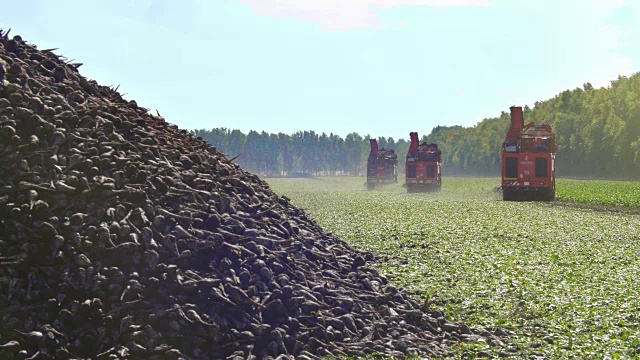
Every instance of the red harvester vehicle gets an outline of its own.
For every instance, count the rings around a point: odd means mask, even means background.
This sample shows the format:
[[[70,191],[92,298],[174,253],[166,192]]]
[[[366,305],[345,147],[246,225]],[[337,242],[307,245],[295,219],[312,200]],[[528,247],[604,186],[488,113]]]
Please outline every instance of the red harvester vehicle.
[[[407,192],[431,191],[432,190],[439,191],[441,188],[441,150],[434,144],[419,143],[417,132],[410,132],[411,143],[406,157],[405,170]]]
[[[551,201],[555,200],[555,156],[556,150],[555,135],[549,125],[545,124],[540,125],[532,122],[524,125],[522,106],[511,106],[511,124],[502,147],[502,184],[503,200],[532,200]]]
[[[397,155],[393,149],[378,149],[378,147],[376,139],[370,139],[370,144],[371,148],[367,163],[367,188],[372,189],[377,185],[397,182]]]

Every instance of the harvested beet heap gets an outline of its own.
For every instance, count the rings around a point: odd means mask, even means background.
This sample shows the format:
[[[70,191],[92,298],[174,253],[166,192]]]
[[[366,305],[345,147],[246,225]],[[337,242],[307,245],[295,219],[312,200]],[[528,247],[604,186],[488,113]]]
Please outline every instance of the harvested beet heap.
[[[122,358],[179,359],[261,358],[282,356],[311,359],[321,356],[360,355],[375,351],[401,357],[407,354],[444,355],[448,343],[474,336],[467,327],[426,312],[366,264],[372,258],[328,234],[285,199],[274,194],[264,181],[233,164],[211,146],[122,97],[116,91],[80,76],[77,67],[47,50],[40,51],[17,36],[12,38],[0,30],[0,320],[0,358],[77,358],[110,359]]]

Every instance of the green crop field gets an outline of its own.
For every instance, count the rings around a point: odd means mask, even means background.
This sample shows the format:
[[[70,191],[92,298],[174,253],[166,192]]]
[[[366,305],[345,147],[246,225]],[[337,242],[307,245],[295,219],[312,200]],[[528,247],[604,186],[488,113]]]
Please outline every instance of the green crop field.
[[[434,310],[441,310],[452,320],[483,328],[499,328],[509,334],[504,347],[491,347],[483,343],[463,343],[452,350],[458,358],[484,351],[493,357],[517,352],[519,358],[640,358],[640,215],[566,206],[561,203],[519,202],[503,202],[494,188],[500,183],[495,179],[477,179],[457,178],[444,179],[442,193],[408,194],[399,183],[366,192],[363,178],[320,178],[316,179],[268,179],[275,191],[290,198],[294,204],[304,209],[327,230],[353,245],[377,254],[381,260],[377,267],[394,282],[429,303]],[[580,189],[592,189],[609,182],[582,183],[563,179],[558,186],[558,196],[563,199],[594,199],[585,195],[580,198]],[[611,189],[590,193],[616,198]]]
[[[583,203],[595,205],[616,206],[635,208],[640,208],[640,182],[622,181],[586,180],[579,180],[559,179],[557,182],[557,200],[569,202]]]

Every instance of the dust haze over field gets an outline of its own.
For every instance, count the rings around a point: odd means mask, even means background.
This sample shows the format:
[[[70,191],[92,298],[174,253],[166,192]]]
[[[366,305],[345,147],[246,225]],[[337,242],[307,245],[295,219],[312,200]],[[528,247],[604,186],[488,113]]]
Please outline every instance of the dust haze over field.
[[[369,191],[365,188],[366,177],[324,177],[302,178],[263,178],[269,182],[275,184],[284,191],[298,194],[311,193],[326,193],[328,189],[337,192],[360,192],[371,195],[380,194],[395,194],[401,196],[406,196],[407,190],[403,187],[404,177],[399,175],[398,183],[378,186],[373,190]],[[487,200],[497,200],[501,199],[498,189],[500,182],[500,178],[486,177],[448,177],[443,179],[442,192],[425,192],[418,195],[427,198],[432,198],[436,197],[441,200],[463,201],[468,199]]]

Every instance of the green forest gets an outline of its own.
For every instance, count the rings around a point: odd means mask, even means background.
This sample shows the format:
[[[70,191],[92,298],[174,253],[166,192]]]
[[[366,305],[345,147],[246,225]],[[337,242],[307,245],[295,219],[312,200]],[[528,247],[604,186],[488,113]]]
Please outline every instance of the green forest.
[[[263,175],[273,176],[308,175],[358,175],[365,172],[365,162],[370,150],[369,140],[370,136],[362,136],[356,133],[349,134],[344,138],[334,134],[318,133],[311,131],[300,131],[290,135],[282,133],[274,134],[252,131],[246,134],[238,130],[233,130],[225,128],[215,128],[211,130],[195,130],[193,134],[206,140],[231,158],[237,157],[234,161],[247,170]],[[407,140],[396,141],[391,138],[386,139],[381,137],[378,141],[379,148],[395,149],[400,154],[399,159],[403,158],[408,148]]]
[[[635,178],[640,174],[640,72],[629,77],[620,76],[607,87],[596,89],[589,83],[585,83],[582,88],[564,91],[549,100],[535,102],[533,107],[524,106],[524,122],[549,123],[557,136],[557,174],[561,176],[592,178],[610,178],[614,179]],[[312,131],[300,131],[293,134],[257,132],[252,130],[247,134],[240,131],[223,128],[193,130],[193,134],[208,141],[230,157],[247,170],[266,176],[317,175],[363,175],[365,168],[365,162],[369,152],[369,135],[349,134],[344,138],[334,134],[317,133]],[[444,175],[466,175],[499,176],[501,145],[510,123],[508,107],[515,104],[505,104],[505,110],[498,117],[483,119],[474,127],[451,126],[437,126],[428,134],[422,136],[422,141],[437,143],[442,150]],[[404,165],[404,157],[408,148],[408,140],[377,136],[379,147],[395,149],[398,154],[400,170]]]

